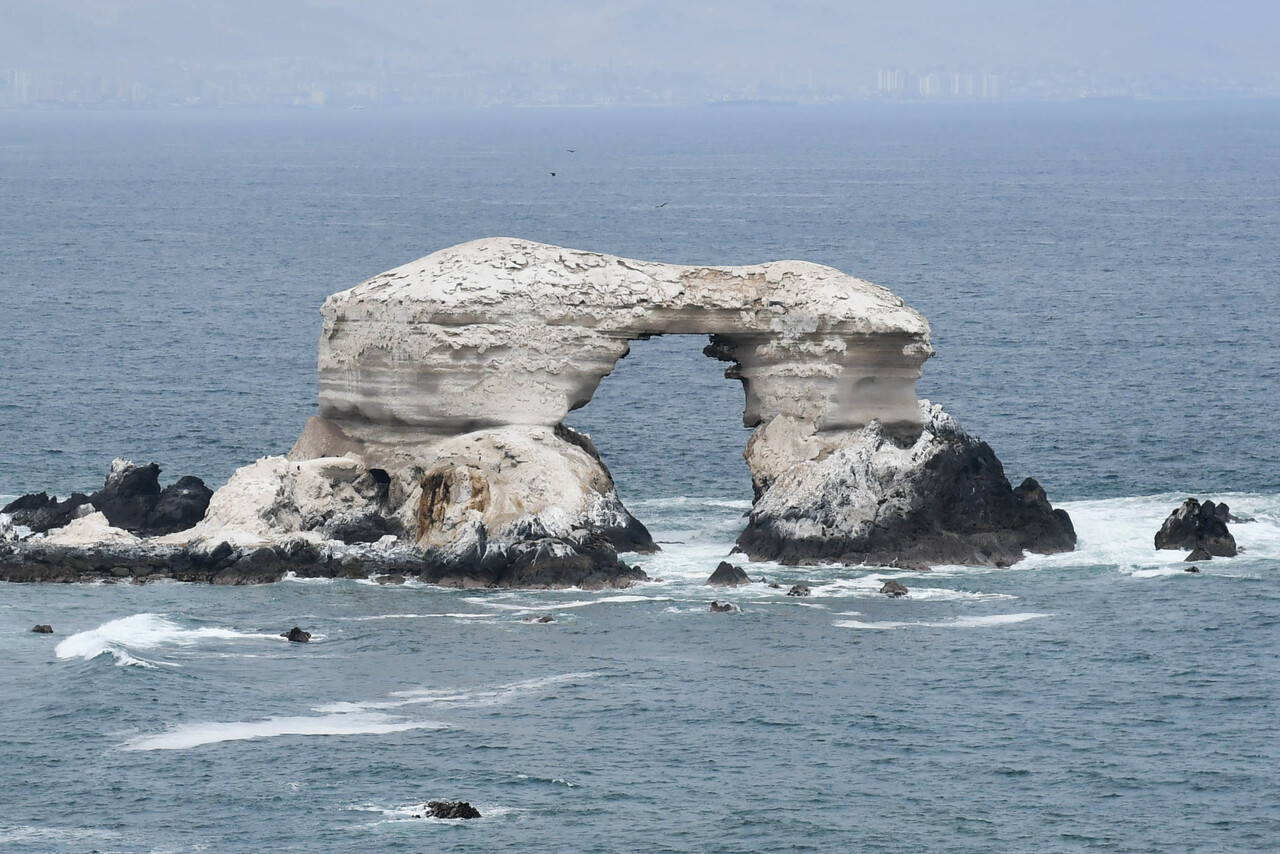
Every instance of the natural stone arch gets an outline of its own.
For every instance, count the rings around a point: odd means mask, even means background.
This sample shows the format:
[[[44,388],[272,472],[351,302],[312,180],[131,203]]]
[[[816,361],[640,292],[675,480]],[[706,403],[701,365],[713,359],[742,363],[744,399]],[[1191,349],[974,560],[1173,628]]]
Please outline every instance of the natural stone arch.
[[[517,240],[493,238],[449,248],[382,274],[325,301],[319,357],[320,415],[378,454],[396,454],[435,438],[512,425],[558,426],[570,411],[586,404],[634,340],[662,334],[709,335],[708,355],[733,363],[726,375],[743,381],[745,426],[761,428],[748,459],[758,488],[796,461],[817,456],[874,419],[892,431],[918,436],[923,421],[914,390],[922,362],[931,355],[928,322],[889,291],[831,268],[805,262],[785,261],[740,267],[682,266],[639,261]]]

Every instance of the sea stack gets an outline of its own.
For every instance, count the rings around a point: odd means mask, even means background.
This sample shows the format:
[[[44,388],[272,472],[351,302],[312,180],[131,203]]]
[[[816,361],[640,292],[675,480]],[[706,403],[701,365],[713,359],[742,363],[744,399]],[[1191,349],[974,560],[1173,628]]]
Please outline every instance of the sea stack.
[[[183,553],[149,558],[150,564],[187,566],[187,576],[249,584],[288,573],[348,576],[366,570],[458,586],[624,587],[647,576],[617,555],[658,550],[646,527],[626,509],[591,438],[563,424],[569,412],[586,404],[634,340],[668,333],[708,335],[707,355],[730,363],[725,376],[742,382],[745,425],[754,429],[745,451],[756,499],[737,549],[751,559],[797,564],[870,563],[922,569],[942,562],[1006,566],[1029,552],[1073,549],[1075,536],[1066,513],[1053,509],[1035,480],[1013,489],[993,451],[914,392],[921,366],[933,353],[928,322],[892,292],[829,267],[794,260],[734,267],[667,265],[507,238],[488,238],[444,249],[327,298],[321,310],[318,409],[287,456],[267,457],[240,469],[209,501],[199,525],[156,541]],[[49,561],[23,569],[27,577],[65,578]]]

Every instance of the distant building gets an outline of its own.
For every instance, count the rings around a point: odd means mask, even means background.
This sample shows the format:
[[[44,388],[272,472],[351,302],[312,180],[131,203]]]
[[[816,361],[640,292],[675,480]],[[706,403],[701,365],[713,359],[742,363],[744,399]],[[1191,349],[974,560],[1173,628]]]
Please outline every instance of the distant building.
[[[926,97],[938,96],[940,93],[940,85],[938,77],[933,74],[928,74],[918,78],[918,91],[921,96]]]
[[[883,93],[894,94],[901,93],[905,87],[905,76],[903,72],[899,70],[882,70],[878,72],[878,91]]]
[[[996,98],[999,94],[999,78],[995,75],[983,74],[981,81],[981,96],[985,98]]]
[[[23,70],[15,69],[7,72],[6,79],[10,92],[10,98],[14,104],[23,105],[30,103],[30,85],[29,78]]]
[[[971,74],[952,73],[950,81],[950,95],[954,97],[973,97],[975,94],[975,76]]]

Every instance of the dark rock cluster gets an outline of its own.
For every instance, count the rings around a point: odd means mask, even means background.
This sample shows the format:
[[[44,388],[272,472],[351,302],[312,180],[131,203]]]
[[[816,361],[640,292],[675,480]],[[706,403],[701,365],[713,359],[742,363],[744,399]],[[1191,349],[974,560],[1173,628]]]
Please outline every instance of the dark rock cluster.
[[[1155,549],[1192,550],[1192,554],[1186,560],[1206,560],[1213,556],[1230,557],[1237,555],[1237,545],[1226,524],[1231,518],[1228,504],[1210,501],[1200,502],[1195,498],[1188,498],[1167,517],[1155,538]]]
[[[82,513],[100,511],[112,526],[143,536],[161,535],[188,529],[203,519],[213,493],[199,477],[185,476],[162,490],[159,483],[160,468],[156,463],[140,466],[118,462],[107,477],[102,489],[90,495],[74,493],[62,502],[44,492],[25,495],[0,510],[11,517],[13,524],[25,526],[38,533],[65,526]]]
[[[482,817],[480,812],[468,802],[430,801],[422,808],[423,812],[414,816],[418,818],[457,819],[477,819]]]

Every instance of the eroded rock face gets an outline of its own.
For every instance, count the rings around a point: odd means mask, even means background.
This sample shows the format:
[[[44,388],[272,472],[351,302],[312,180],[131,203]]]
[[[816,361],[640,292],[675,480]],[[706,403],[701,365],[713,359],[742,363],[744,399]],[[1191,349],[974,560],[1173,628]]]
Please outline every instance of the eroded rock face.
[[[751,509],[748,525],[737,546],[751,558],[800,565],[823,563],[866,564],[925,569],[938,564],[1008,566],[1022,558],[1025,551],[1048,553],[1073,550],[1076,537],[1067,513],[1052,508],[1034,479],[1012,488],[990,446],[966,434],[941,408],[922,401],[919,408],[926,426],[914,442],[894,437],[874,422],[859,432],[852,441],[821,459],[795,465],[776,478]]]
[[[819,264],[787,261],[740,267],[690,267],[639,261],[506,238],[491,238],[451,247],[387,272],[326,300],[319,357],[320,415],[371,448],[393,449],[422,441],[424,434],[451,435],[506,425],[558,425],[570,411],[585,404],[634,339],[664,333],[710,334],[717,357],[735,362],[731,372],[746,388],[745,424],[753,427],[783,414],[825,430],[860,427],[874,419],[891,426],[920,427],[913,388],[922,362],[932,354],[926,320],[887,290]]]

